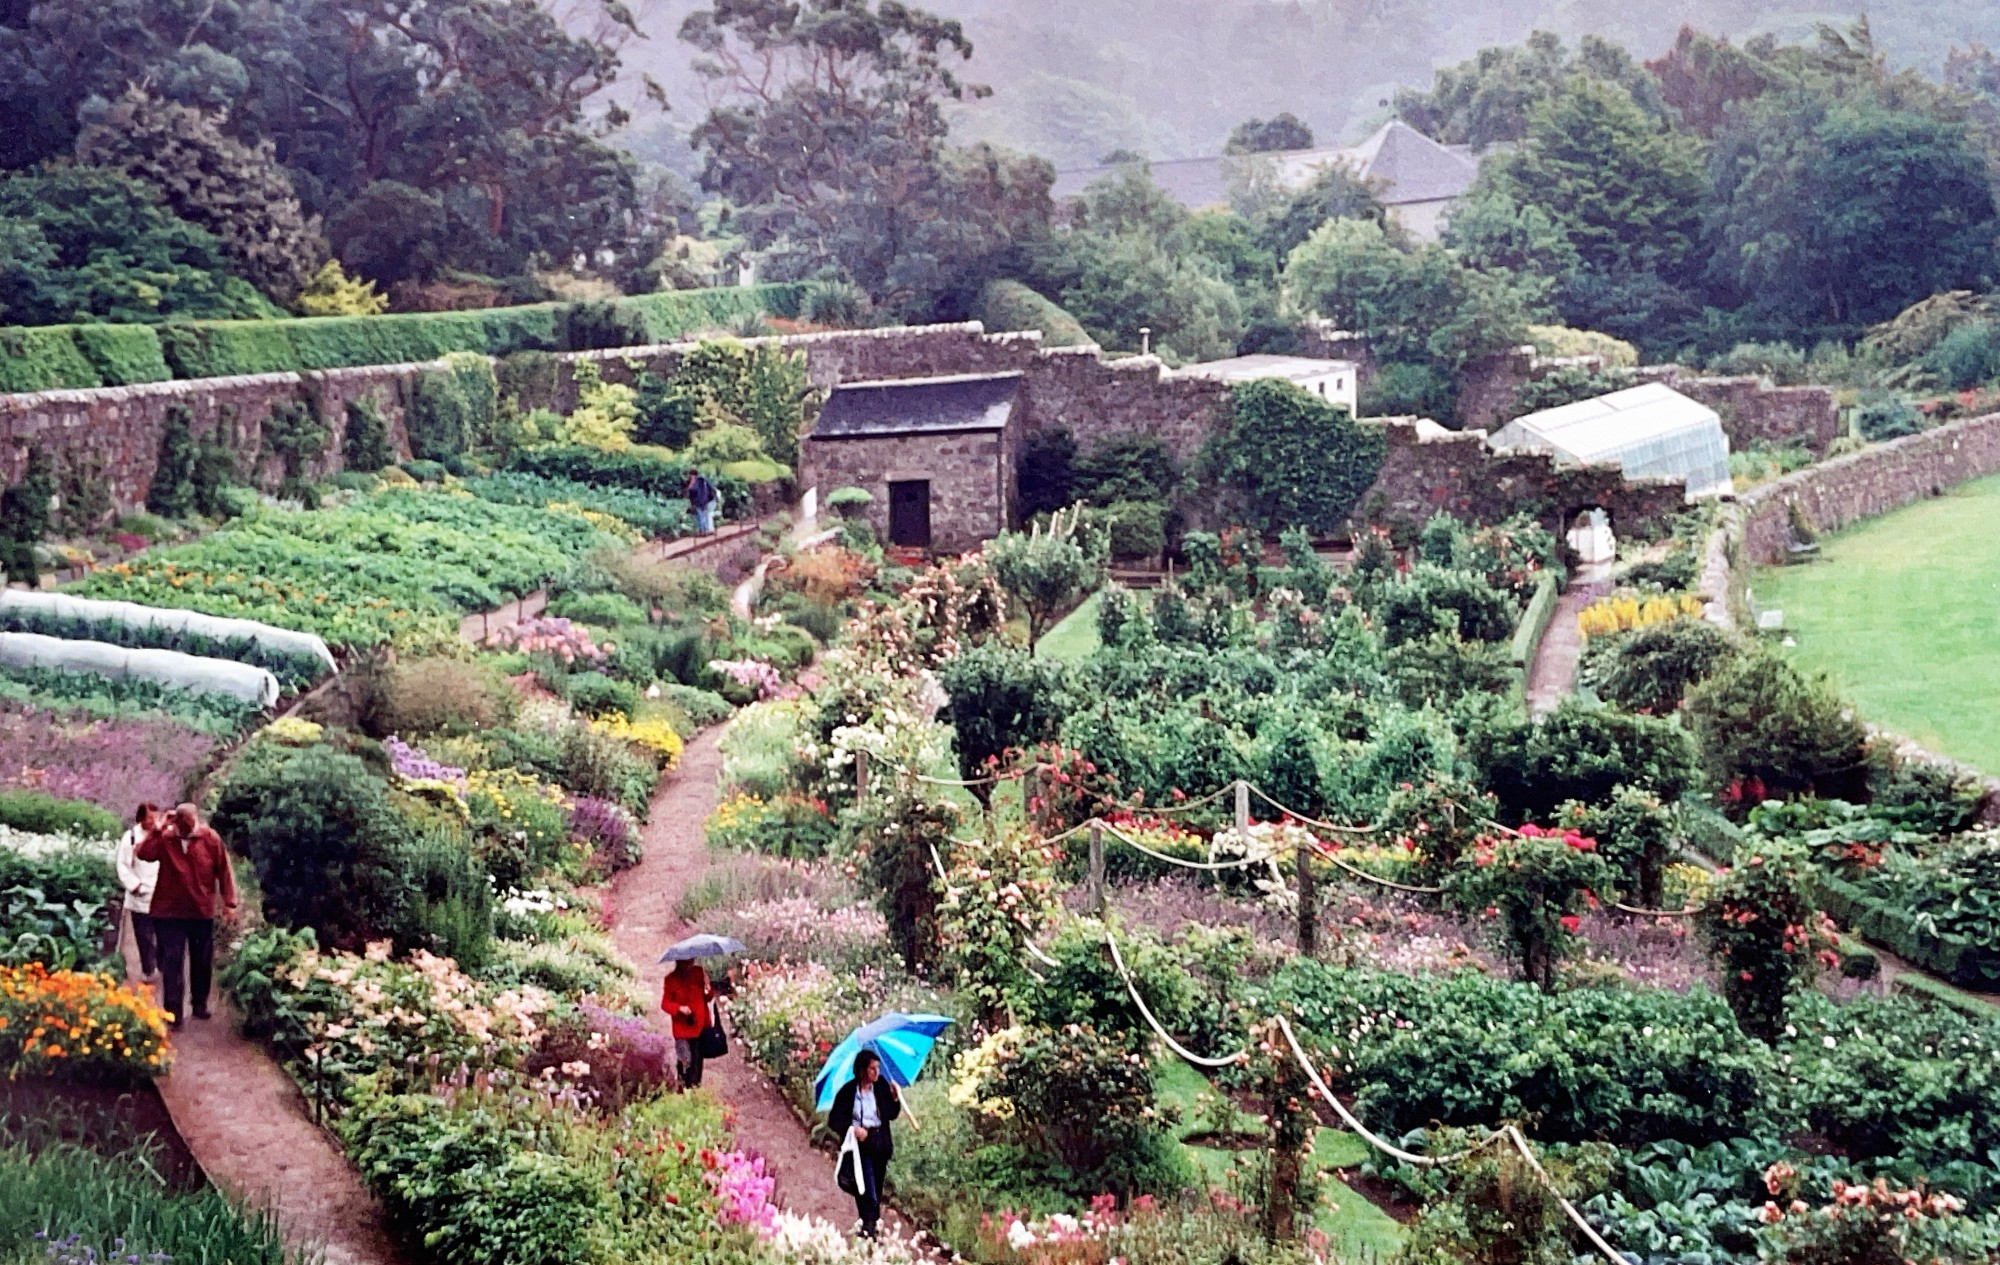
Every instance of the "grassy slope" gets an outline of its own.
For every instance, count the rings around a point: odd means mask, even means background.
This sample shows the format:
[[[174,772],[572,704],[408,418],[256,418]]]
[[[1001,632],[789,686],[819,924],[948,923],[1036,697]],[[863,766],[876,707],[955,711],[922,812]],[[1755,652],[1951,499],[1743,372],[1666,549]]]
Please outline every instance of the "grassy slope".
[[[2000,728],[1992,719],[2000,709],[2000,477],[1971,483],[1825,539],[1820,560],[1802,566],[1761,570],[1753,578],[1755,598],[1762,608],[1782,608],[1800,666],[1828,672],[1855,701],[1863,717],[1916,739],[1929,748],[2000,774]]]

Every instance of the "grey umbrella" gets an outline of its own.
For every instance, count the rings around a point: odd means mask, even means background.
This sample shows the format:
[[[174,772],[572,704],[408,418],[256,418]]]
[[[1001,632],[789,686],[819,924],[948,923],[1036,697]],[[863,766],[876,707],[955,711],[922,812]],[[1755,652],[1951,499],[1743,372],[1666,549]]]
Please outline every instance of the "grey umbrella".
[[[660,957],[659,962],[668,962],[713,957],[742,952],[746,946],[734,938],[703,933],[691,936],[669,947]]]

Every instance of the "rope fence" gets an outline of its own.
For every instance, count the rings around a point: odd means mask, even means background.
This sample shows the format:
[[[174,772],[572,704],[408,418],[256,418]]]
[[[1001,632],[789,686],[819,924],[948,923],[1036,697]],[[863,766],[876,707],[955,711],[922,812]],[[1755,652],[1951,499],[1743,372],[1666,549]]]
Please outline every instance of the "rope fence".
[[[1459,1162],[1497,1144],[1511,1145],[1562,1208],[1567,1218],[1609,1265],[1631,1265],[1631,1260],[1614,1247],[1559,1189],[1518,1126],[1509,1123],[1469,1148],[1442,1155],[1422,1155],[1406,1150],[1373,1131],[1334,1094],[1300,1042],[1287,1017],[1273,1015],[1292,1056],[1315,1091],[1349,1130],[1375,1149],[1402,1163],[1428,1169]],[[1164,1046],[1190,1065],[1208,1070],[1232,1067],[1248,1059],[1247,1047],[1219,1057],[1199,1055],[1178,1041],[1151,1010],[1125,961],[1115,934],[1107,930],[1105,940],[1115,967],[1135,1008]],[[1266,863],[1270,857],[1246,857],[1220,862],[1180,859],[1143,845],[1103,820],[1095,817],[1045,841],[1056,842],[1086,830],[1098,831],[1163,862],[1190,869],[1213,871]],[[1315,850],[1335,865],[1364,879],[1409,892],[1436,893],[1442,889],[1402,884],[1370,874],[1342,861],[1323,843]],[[933,866],[948,896],[958,895],[936,844],[927,844]],[[1698,912],[1693,908],[1675,911],[1650,910],[1614,903],[1619,910],[1640,916],[1679,917]],[[1063,966],[1027,937],[1022,947],[1033,959],[1053,969]],[[1326,825],[1295,814],[1253,787],[1252,792],[1303,825]],[[1518,838],[1521,834],[1496,822],[1481,822]]]
[[[1380,833],[1382,825],[1348,826],[1321,820],[1292,809],[1245,779],[1239,779],[1208,795],[1170,808],[1139,809],[1155,817],[1190,812],[1237,792],[1239,796],[1237,827],[1248,826],[1243,800],[1251,795],[1282,815],[1279,821],[1297,823],[1314,831],[1357,836]],[[1163,863],[1197,871],[1219,872],[1267,863],[1269,857],[1248,856],[1224,861],[1197,861],[1173,856],[1143,844],[1105,819],[1096,816],[1042,840],[1046,844],[1056,844],[1089,830],[1098,830],[1141,853]],[[1393,890],[1420,895],[1440,895],[1445,890],[1439,886],[1408,884],[1371,873],[1339,856],[1335,847],[1322,840],[1315,853],[1334,867],[1355,878]],[[966,788],[1022,779],[1023,771],[974,780],[938,778],[883,760],[890,770],[928,784]],[[1634,916],[1660,918],[1692,917],[1702,911],[1699,905],[1676,910],[1650,909],[1613,901],[1604,903],[1612,909]],[[1448,801],[1482,827],[1515,838],[1526,837],[1521,831],[1480,814],[1464,804]],[[938,865],[941,881],[945,873],[940,860]]]

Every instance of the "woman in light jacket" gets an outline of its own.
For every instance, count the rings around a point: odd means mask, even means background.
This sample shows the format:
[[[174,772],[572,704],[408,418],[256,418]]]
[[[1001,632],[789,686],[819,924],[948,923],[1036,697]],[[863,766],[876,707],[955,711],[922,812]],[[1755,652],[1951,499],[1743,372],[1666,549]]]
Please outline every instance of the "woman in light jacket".
[[[139,860],[134,853],[140,841],[159,827],[159,808],[151,803],[141,803],[135,813],[134,824],[119,840],[115,855],[116,872],[125,893],[123,907],[130,920],[143,978],[150,982],[158,976],[157,934],[150,909],[160,867],[158,862]]]
[[[874,1050],[862,1049],[855,1058],[853,1079],[837,1091],[827,1118],[830,1131],[844,1142],[852,1134],[862,1162],[854,1196],[864,1238],[876,1238],[880,1219],[882,1182],[894,1148],[890,1124],[902,1115],[902,1104],[895,1085],[882,1077],[880,1057]]]

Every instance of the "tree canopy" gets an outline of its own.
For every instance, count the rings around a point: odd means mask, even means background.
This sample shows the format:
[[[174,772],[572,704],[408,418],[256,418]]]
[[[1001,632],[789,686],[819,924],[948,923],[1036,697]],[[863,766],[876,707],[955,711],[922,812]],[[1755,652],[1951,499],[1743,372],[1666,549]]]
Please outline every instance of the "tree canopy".
[[[1009,155],[989,146],[952,147],[944,106],[985,94],[957,76],[973,50],[959,23],[888,0],[812,0],[796,5],[720,0],[687,16],[679,35],[699,53],[696,67],[717,103],[693,134],[704,160],[703,185],[729,200],[744,233],[786,275],[807,276],[830,270],[864,288],[877,304],[906,315],[922,314],[946,290],[977,290],[993,273],[981,265],[1020,238],[1036,236],[1047,224],[1053,171],[1045,162]]]

